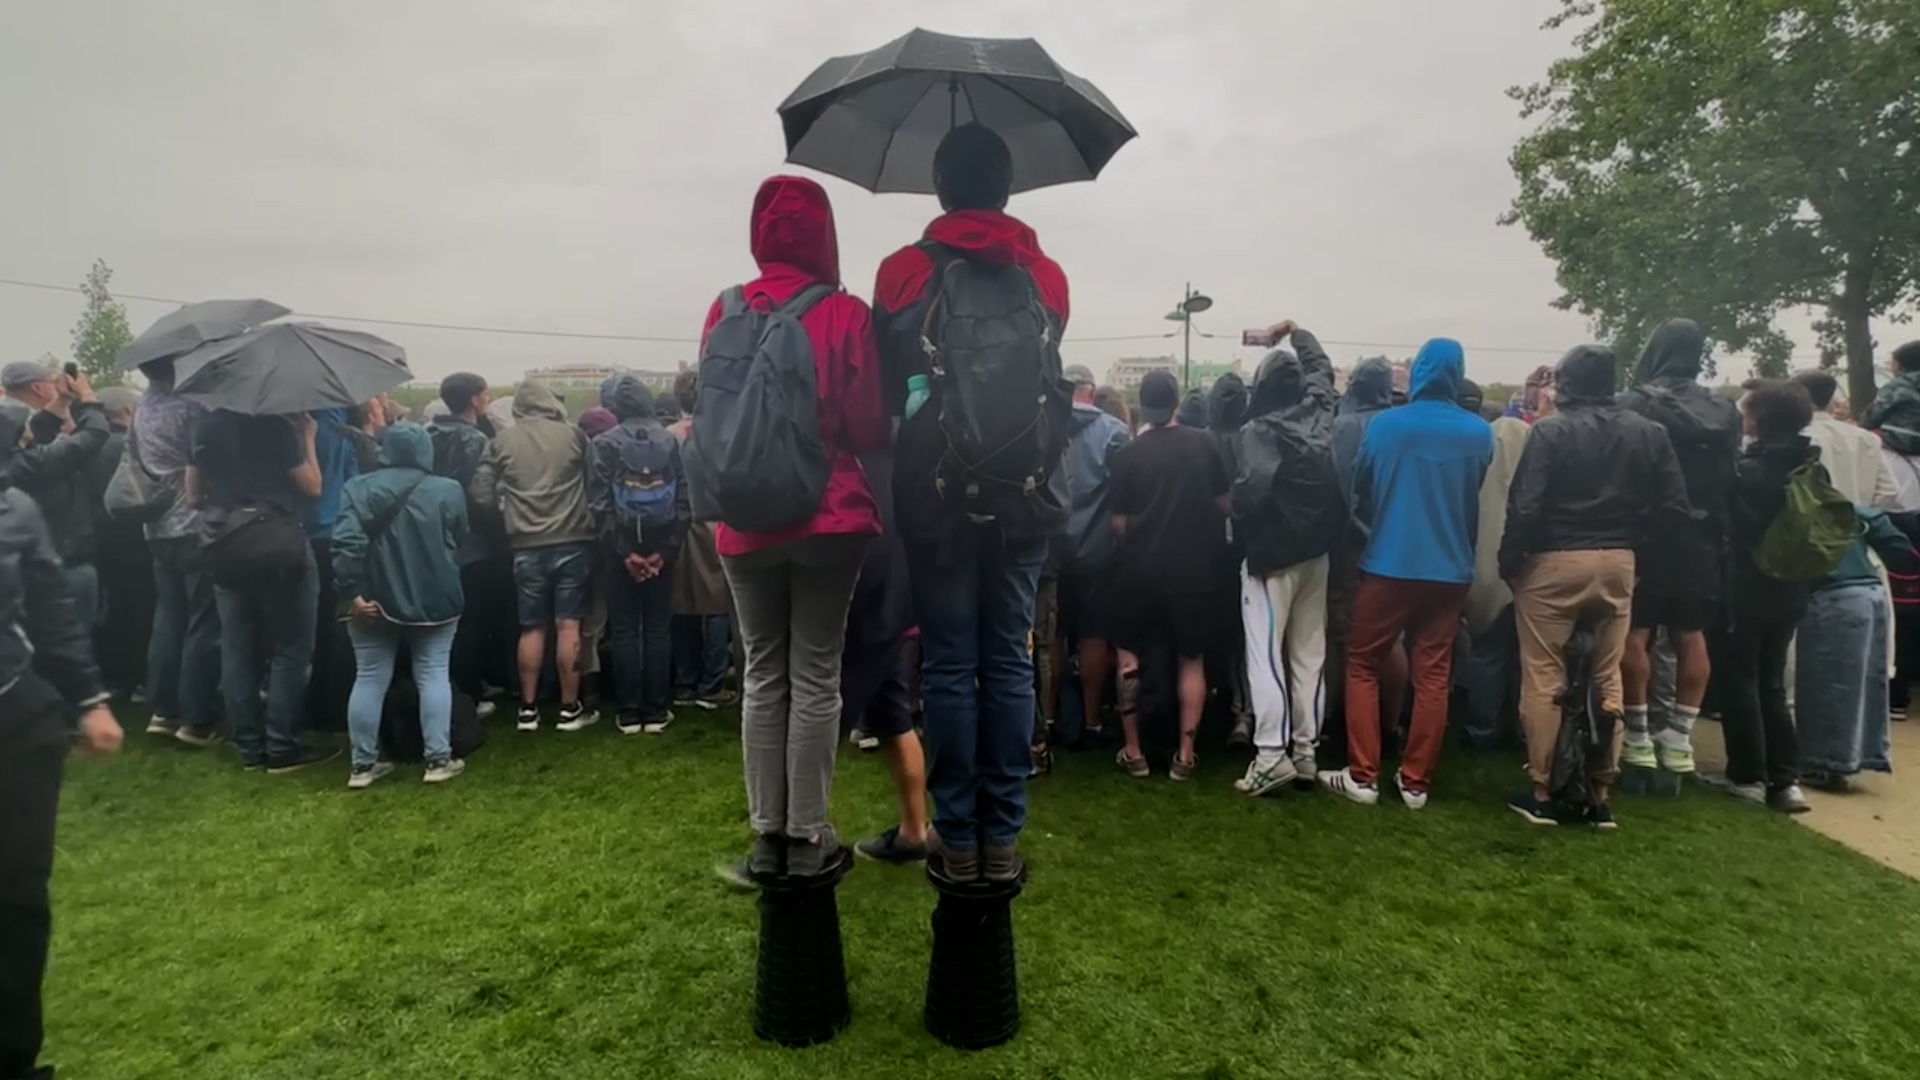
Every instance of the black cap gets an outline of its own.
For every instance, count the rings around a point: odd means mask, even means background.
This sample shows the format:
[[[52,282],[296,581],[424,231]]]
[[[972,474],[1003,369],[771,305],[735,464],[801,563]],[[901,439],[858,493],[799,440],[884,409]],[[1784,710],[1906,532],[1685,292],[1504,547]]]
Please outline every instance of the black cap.
[[[1138,412],[1141,419],[1149,424],[1164,425],[1172,420],[1181,400],[1180,385],[1171,373],[1163,370],[1157,370],[1148,373],[1142,380],[1139,390],[1140,406]]]

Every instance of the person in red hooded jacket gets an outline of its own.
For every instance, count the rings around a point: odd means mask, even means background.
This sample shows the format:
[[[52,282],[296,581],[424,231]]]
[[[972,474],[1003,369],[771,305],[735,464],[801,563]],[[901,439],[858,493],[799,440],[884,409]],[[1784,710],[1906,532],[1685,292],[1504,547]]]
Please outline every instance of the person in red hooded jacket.
[[[735,604],[745,658],[742,734],[750,819],[756,838],[747,868],[756,877],[774,873],[809,875],[830,872],[841,862],[842,848],[826,819],[840,720],[841,656],[848,610],[868,540],[880,532],[880,515],[858,455],[886,448],[891,432],[883,406],[871,311],[863,301],[838,289],[841,283],[836,230],[828,195],[810,179],[776,175],[762,184],[753,204],[750,247],[761,274],[743,287],[748,304],[768,311],[817,283],[837,289],[806,312],[800,322],[812,345],[820,394],[817,415],[823,444],[836,448],[826,489],[815,517],[803,524],[772,533],[743,533],[719,524],[715,542]],[[718,301],[708,313],[703,336],[721,319]]]
[[[922,681],[938,871],[953,880],[1015,881],[1023,870],[1015,842],[1024,824],[1035,705],[1034,667],[1028,646],[1039,576],[1052,538],[1066,534],[1070,501],[1064,461],[1033,491],[988,491],[980,498],[942,495],[934,463],[912,461],[903,446],[896,454],[896,516],[908,553],[910,583],[922,642]],[[1059,266],[1043,253],[1033,229],[1005,212],[1012,184],[1012,159],[1004,139],[983,125],[967,123],[949,132],[935,153],[933,181],[944,212],[925,229],[924,242],[971,261],[1022,267],[1059,331],[1069,314],[1067,279]],[[911,420],[925,400],[929,369],[921,341],[936,263],[926,246],[915,244],[899,250],[881,263],[874,296],[888,407],[892,415]]]

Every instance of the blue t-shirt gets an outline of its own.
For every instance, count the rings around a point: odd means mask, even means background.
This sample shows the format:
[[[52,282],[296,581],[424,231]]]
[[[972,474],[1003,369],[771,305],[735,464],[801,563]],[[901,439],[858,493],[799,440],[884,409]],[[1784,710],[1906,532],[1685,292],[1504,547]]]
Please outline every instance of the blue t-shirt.
[[[230,510],[249,503],[271,503],[296,511],[306,503],[289,475],[306,463],[301,439],[289,420],[283,417],[254,417],[222,410],[205,414],[194,426],[190,462],[198,471],[201,490],[209,507]]]
[[[346,483],[360,474],[359,457],[353,438],[344,428],[349,414],[345,409],[317,410],[312,414],[316,422],[315,455],[320,472],[322,485],[319,497],[305,502],[300,510],[301,521],[311,539],[325,539],[331,536],[339,515],[341,495]]]

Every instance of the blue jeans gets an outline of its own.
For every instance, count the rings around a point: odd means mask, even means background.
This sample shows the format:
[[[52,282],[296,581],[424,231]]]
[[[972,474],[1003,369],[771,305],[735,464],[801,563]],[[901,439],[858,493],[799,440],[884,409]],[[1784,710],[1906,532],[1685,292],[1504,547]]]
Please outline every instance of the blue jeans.
[[[304,575],[296,583],[238,590],[215,586],[215,600],[221,624],[222,684],[227,717],[233,728],[233,741],[246,767],[270,766],[291,760],[304,749],[298,731],[311,669],[317,614],[319,579],[310,555]],[[263,718],[259,692],[263,667],[266,675],[267,699]]]
[[[610,648],[614,695],[619,719],[652,721],[664,718],[670,707],[672,647],[671,634],[673,577],[669,560],[666,572],[645,582],[636,582],[617,565],[609,574],[606,587],[607,615],[607,640]]]
[[[732,656],[732,623],[729,615],[674,615],[672,629],[674,687],[700,697],[720,691]]]
[[[147,696],[154,716],[196,728],[214,725],[218,722],[221,661],[220,624],[211,577],[197,570],[198,551],[192,541],[157,541],[153,546],[156,605],[147,654]]]
[[[419,703],[419,719],[427,765],[443,764],[451,758],[450,731],[453,699],[450,671],[452,649],[459,621],[432,626],[402,626],[381,620],[373,621],[354,619],[347,624],[356,659],[356,678],[349,698],[347,722],[352,746],[352,764],[356,769],[371,768],[379,759],[379,737],[384,704],[394,676],[399,644],[404,640],[409,648]]]
[[[1048,549],[1045,539],[1007,540],[992,526],[968,525],[938,544],[908,543],[909,577],[921,636],[928,788],[933,801],[933,822],[945,846],[959,852],[1013,843],[1024,826],[1030,738],[1034,727],[1035,673],[1029,648],[1039,576]]]
[[[1454,681],[1465,693],[1464,729],[1469,745],[1482,751],[1497,746],[1509,702],[1517,704],[1519,697],[1519,648],[1514,610],[1510,604],[1494,622],[1471,640],[1465,655],[1455,655]]]

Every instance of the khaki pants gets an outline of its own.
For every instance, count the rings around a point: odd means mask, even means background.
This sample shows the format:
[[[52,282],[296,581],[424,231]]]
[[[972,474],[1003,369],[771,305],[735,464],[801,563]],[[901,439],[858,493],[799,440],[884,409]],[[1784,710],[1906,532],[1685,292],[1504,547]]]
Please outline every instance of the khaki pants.
[[[1548,784],[1561,724],[1561,710],[1554,700],[1565,683],[1565,645],[1583,616],[1590,611],[1595,636],[1594,677],[1604,707],[1618,715],[1622,712],[1621,661],[1629,629],[1636,564],[1631,550],[1551,552],[1529,560],[1515,585],[1515,605],[1522,671],[1521,716],[1528,744],[1530,774],[1535,784]],[[1610,785],[1617,777],[1623,725],[1615,724],[1613,744],[1604,762],[1593,763],[1592,779]]]

